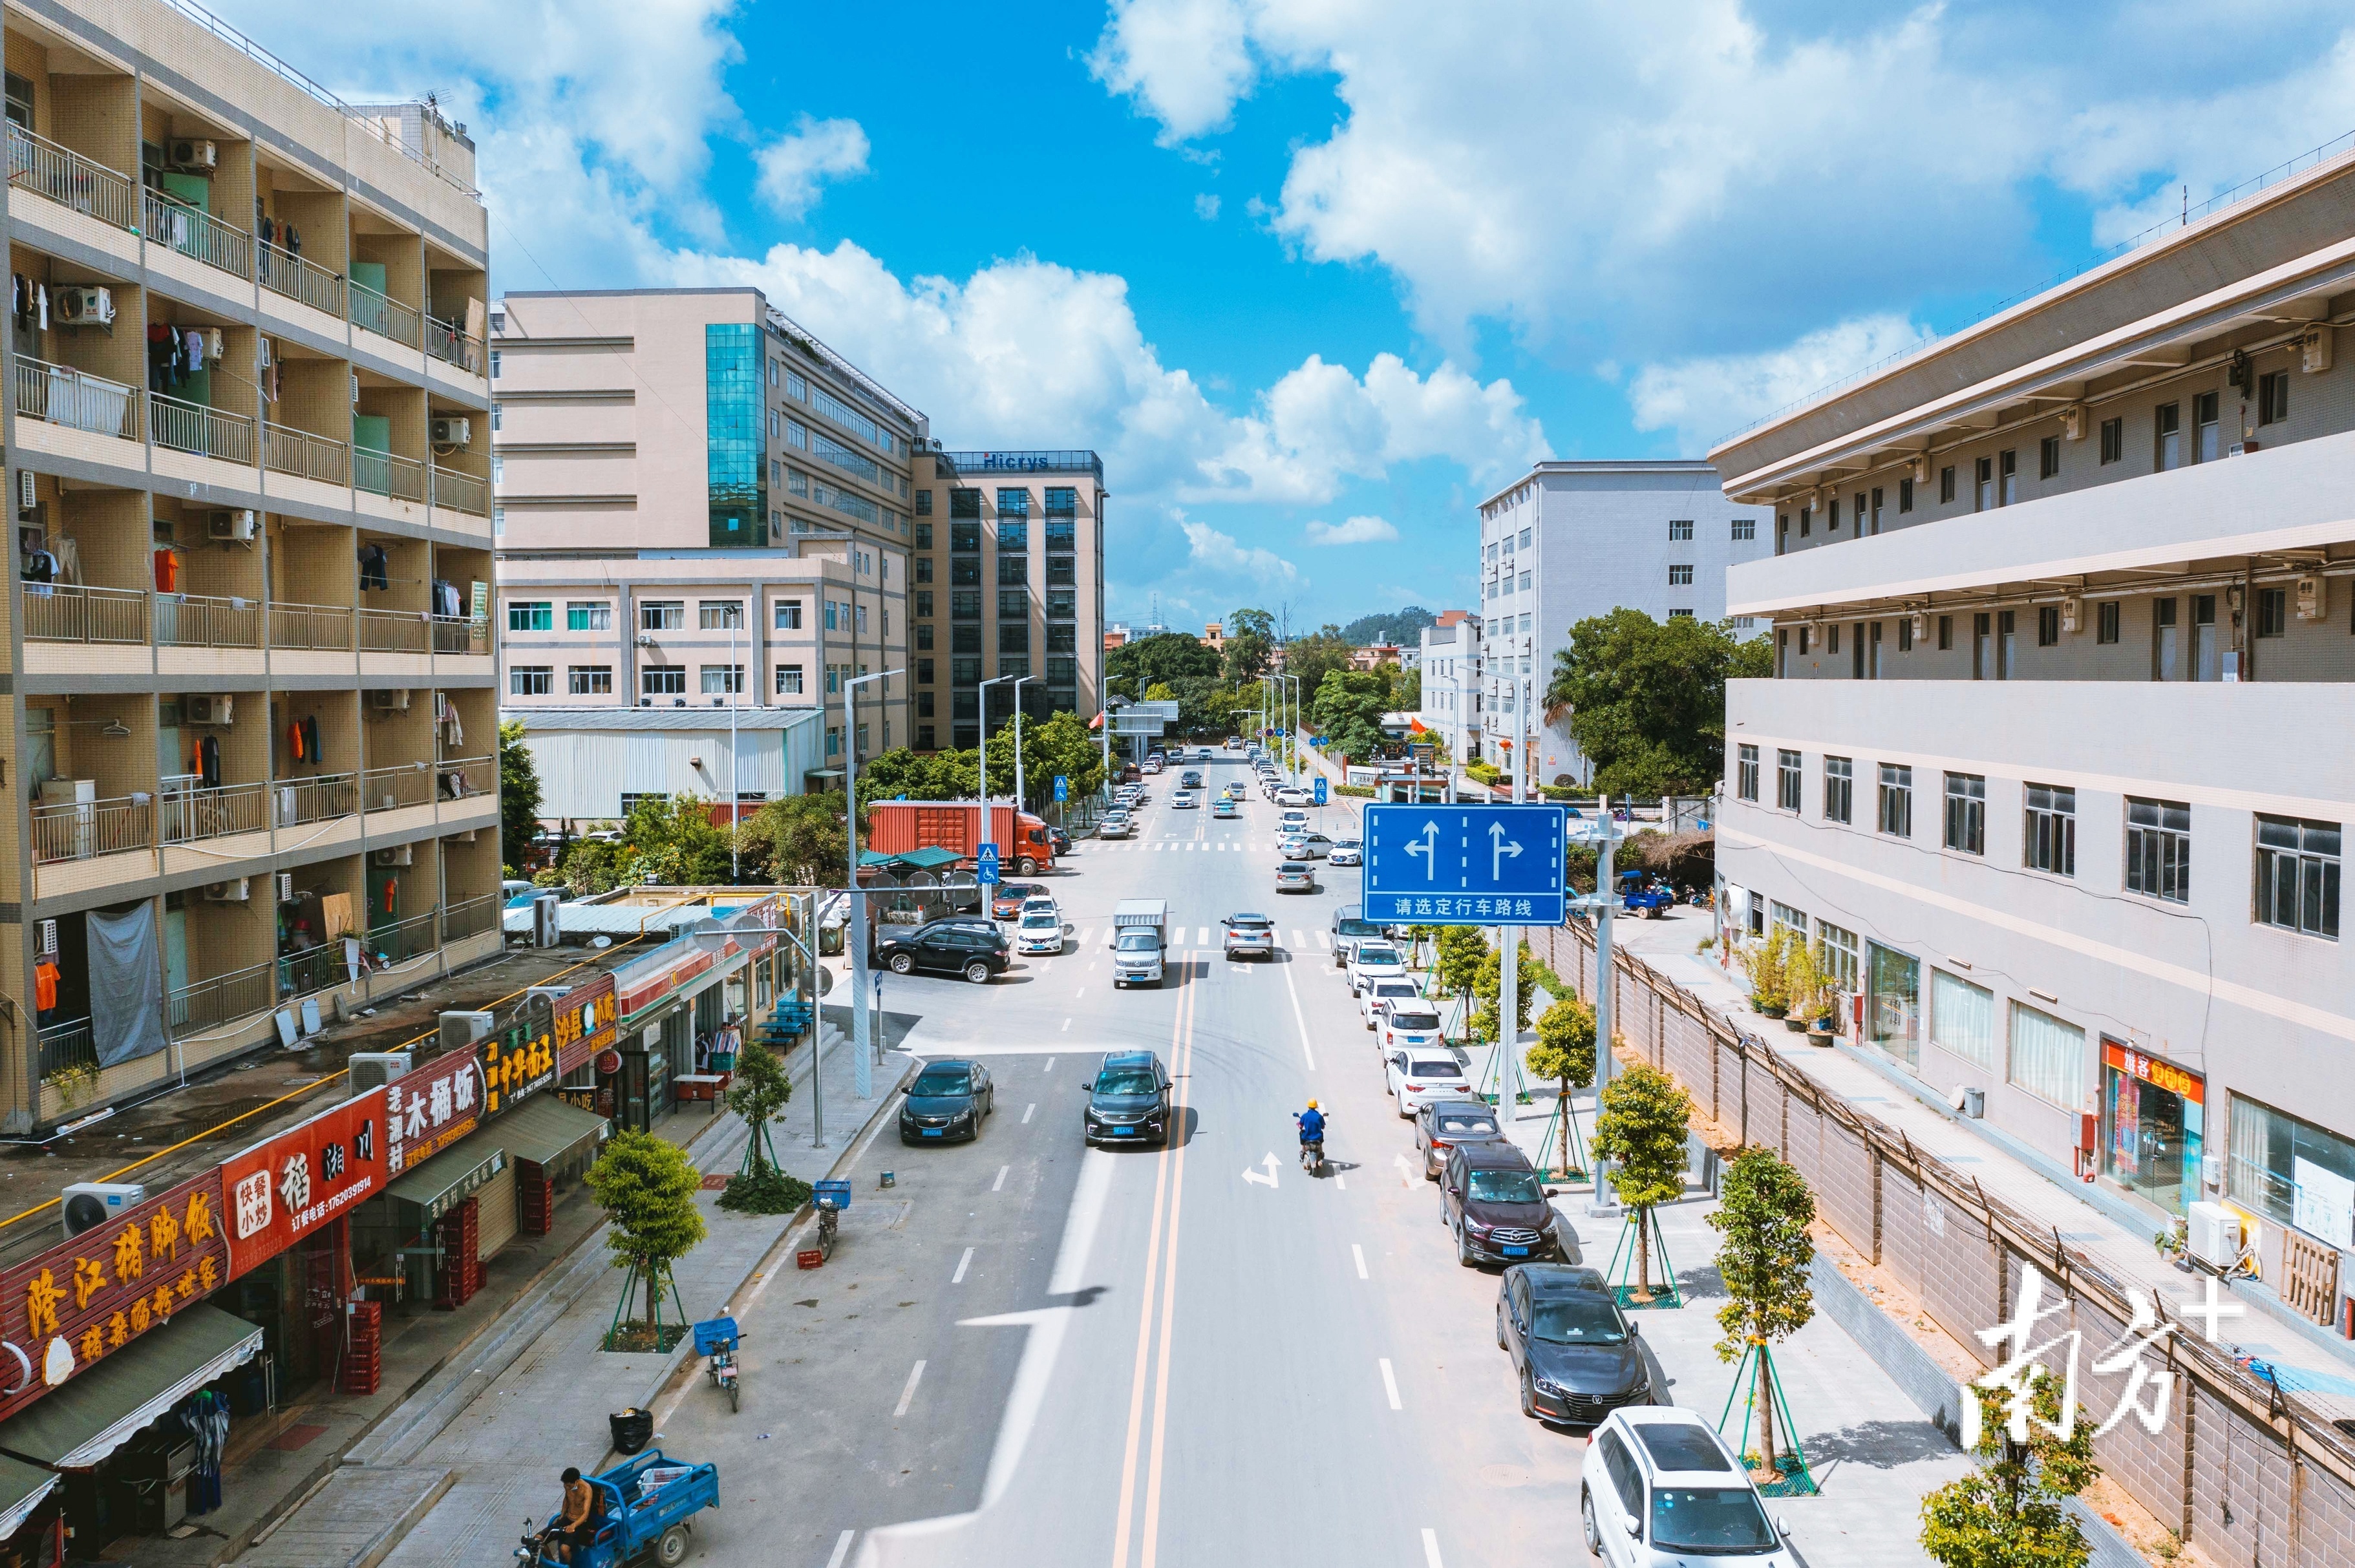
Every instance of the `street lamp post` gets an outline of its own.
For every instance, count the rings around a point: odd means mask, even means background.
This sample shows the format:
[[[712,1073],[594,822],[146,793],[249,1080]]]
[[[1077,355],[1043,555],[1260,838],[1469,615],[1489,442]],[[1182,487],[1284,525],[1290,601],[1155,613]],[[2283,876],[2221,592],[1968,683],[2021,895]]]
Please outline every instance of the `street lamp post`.
[[[1026,676],[1016,678],[1013,690],[1014,703],[1014,722],[1017,751],[1017,774],[1015,798],[1018,825],[1018,814],[1027,800],[1026,778],[1024,765],[1022,712],[1020,694],[1021,688],[1031,677]]]
[[[855,1092],[861,1100],[872,1098],[872,1041],[874,1031],[868,1007],[868,913],[858,882],[858,849],[856,779],[858,746],[855,719],[857,687],[870,681],[885,680],[900,672],[889,670],[850,678],[845,683],[846,712],[847,873],[851,902],[851,956],[854,1026]]]

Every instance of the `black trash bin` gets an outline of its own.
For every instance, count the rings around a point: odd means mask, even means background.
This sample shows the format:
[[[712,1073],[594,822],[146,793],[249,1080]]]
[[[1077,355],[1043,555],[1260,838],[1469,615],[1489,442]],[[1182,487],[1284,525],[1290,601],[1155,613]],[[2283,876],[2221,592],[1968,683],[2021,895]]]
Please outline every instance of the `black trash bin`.
[[[634,1456],[646,1446],[653,1435],[653,1413],[649,1411],[633,1408],[608,1415],[613,1449],[623,1456]]]

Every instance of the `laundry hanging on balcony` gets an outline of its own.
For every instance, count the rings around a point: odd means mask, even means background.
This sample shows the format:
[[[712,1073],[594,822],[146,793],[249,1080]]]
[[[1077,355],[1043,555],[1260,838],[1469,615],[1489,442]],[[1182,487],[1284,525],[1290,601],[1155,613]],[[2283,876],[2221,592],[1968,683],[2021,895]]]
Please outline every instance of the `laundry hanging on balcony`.
[[[209,369],[220,360],[225,345],[223,335],[218,328],[184,328],[173,324],[151,323],[146,330],[149,389],[174,394],[187,389],[188,400],[209,403]]]
[[[128,912],[116,915],[92,911],[86,920],[93,1044],[100,1066],[107,1067],[164,1051],[165,1043],[161,1013],[162,975],[155,919],[144,902]]]
[[[450,619],[463,618],[464,613],[463,603],[454,584],[445,580],[436,579],[432,581],[431,592],[433,615]]]
[[[317,720],[314,715],[293,721],[288,729],[288,748],[296,763],[316,766],[323,759]]]
[[[362,591],[389,590],[388,560],[386,551],[381,544],[368,543],[359,547],[357,553],[360,576],[359,585]]]
[[[48,326],[48,293],[46,285],[24,274],[12,274],[12,314],[19,329],[46,331]]]

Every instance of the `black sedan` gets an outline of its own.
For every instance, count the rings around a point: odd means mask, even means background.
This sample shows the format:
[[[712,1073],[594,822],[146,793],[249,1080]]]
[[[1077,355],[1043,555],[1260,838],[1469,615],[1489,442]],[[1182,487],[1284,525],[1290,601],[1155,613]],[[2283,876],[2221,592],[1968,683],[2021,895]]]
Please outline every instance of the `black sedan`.
[[[893,928],[877,937],[871,960],[901,976],[922,969],[957,974],[975,984],[986,983],[1007,966],[1010,946],[1005,935],[993,924],[975,919],[938,921],[915,929]]]
[[[1622,1405],[1658,1403],[1665,1396],[1657,1368],[1598,1269],[1540,1263],[1508,1267],[1502,1278],[1496,1313],[1497,1344],[1509,1354],[1518,1380],[1522,1412],[1533,1419],[1592,1427]]]
[[[900,1110],[899,1129],[902,1143],[977,1137],[983,1119],[994,1111],[994,1085],[986,1068],[971,1061],[945,1060],[927,1063],[911,1084]]]

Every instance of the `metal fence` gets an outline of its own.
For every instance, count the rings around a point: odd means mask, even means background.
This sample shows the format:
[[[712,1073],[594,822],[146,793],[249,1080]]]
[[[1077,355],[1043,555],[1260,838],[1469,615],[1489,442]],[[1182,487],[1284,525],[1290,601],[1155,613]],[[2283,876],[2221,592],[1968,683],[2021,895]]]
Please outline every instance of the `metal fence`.
[[[487,623],[469,618],[434,617],[432,622],[432,651],[441,655],[487,655],[489,651],[489,631]]]
[[[248,416],[219,411],[153,391],[149,395],[151,425],[155,444],[195,454],[210,456],[244,465],[253,463],[254,420]]]
[[[259,279],[262,285],[277,293],[337,317],[343,315],[343,278],[329,271],[267,241],[258,244]]]
[[[348,318],[355,326],[376,333],[411,348],[420,347],[421,313],[414,307],[393,299],[364,284],[347,282],[346,289]]]
[[[359,777],[364,811],[372,812],[428,805],[433,800],[434,774],[430,764],[420,763],[365,770]]]
[[[275,1001],[274,964],[266,963],[196,982],[166,994],[165,1026],[176,1040],[268,1010]]]
[[[418,955],[434,951],[439,944],[439,912],[430,911],[424,914],[372,928],[368,936],[368,951],[381,962],[400,964]]]
[[[427,617],[421,613],[367,609],[358,610],[362,650],[373,652],[424,653],[430,648]]]
[[[271,471],[344,487],[349,483],[349,449],[345,442],[269,422],[263,429],[263,465]]]
[[[153,848],[155,810],[153,795],[133,795],[87,802],[35,804],[30,810],[36,863],[47,864],[147,849]]]
[[[127,232],[138,232],[137,184],[123,175],[11,123],[7,126],[11,186],[28,190]]]
[[[205,264],[246,279],[251,275],[252,237],[223,222],[202,210],[148,188],[142,191],[144,230],[150,241],[168,248]]]
[[[487,482],[480,477],[436,465],[432,470],[432,504],[438,507],[447,507],[479,517],[488,516],[490,507],[490,489]]]
[[[353,453],[354,485],[357,489],[389,498],[421,502],[426,498],[425,465],[417,460],[362,448]]]
[[[21,594],[25,637],[33,641],[139,645],[148,642],[147,594],[144,591],[83,587],[79,585],[25,583]]]
[[[483,376],[485,365],[483,340],[464,332],[458,326],[427,316],[424,325],[425,351],[432,357],[476,376]]]
[[[502,895],[491,894],[463,901],[446,907],[442,912],[442,940],[445,944],[462,940],[498,928],[503,915],[504,902]]]
[[[265,831],[270,827],[269,784],[249,784],[172,791],[161,795],[161,837],[165,845],[187,843],[230,835]]]
[[[163,645],[226,648],[257,648],[262,645],[263,607],[260,601],[233,597],[159,594],[156,599],[155,640]]]
[[[272,647],[289,650],[346,651],[353,649],[353,611],[350,607],[274,603],[269,605],[269,635]]]
[[[20,356],[15,361],[14,395],[17,417],[37,420],[91,432],[136,441],[140,438],[138,402],[131,388],[66,367]]]
[[[39,1030],[39,1053],[38,1076],[44,1080],[62,1070],[72,1068],[96,1069],[98,1065],[91,1019],[85,1018],[46,1026]]]
[[[323,945],[278,959],[280,997],[283,998],[300,997],[346,982],[349,977],[340,941],[332,941]]]
[[[464,799],[495,794],[498,784],[496,758],[487,756],[443,760],[435,764],[439,791],[442,799]]]
[[[283,827],[324,821],[354,814],[357,807],[357,773],[349,772],[318,776],[293,783],[282,783],[275,785],[277,826]]]

